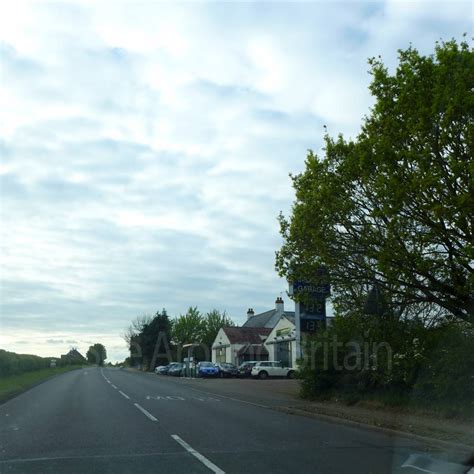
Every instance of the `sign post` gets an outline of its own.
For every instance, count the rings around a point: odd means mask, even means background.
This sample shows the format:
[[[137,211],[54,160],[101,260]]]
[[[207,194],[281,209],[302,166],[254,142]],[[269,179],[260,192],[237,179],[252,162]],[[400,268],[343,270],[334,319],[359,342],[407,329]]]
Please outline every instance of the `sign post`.
[[[327,282],[316,285],[302,281],[289,282],[289,295],[293,297],[295,301],[295,330],[296,358],[302,358],[301,341],[302,333],[315,333],[322,327],[326,327],[326,299],[330,294],[330,284]],[[322,275],[324,270],[319,270]]]

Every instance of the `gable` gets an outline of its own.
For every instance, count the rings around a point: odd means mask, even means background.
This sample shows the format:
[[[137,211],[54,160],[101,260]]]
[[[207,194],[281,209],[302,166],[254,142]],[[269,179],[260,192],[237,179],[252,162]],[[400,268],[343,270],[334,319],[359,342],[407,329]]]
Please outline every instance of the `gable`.
[[[269,341],[275,340],[276,337],[282,337],[280,336],[286,337],[290,336],[295,330],[295,325],[293,321],[289,318],[282,314],[277,323],[272,330],[267,339]]]
[[[213,346],[218,345],[222,346],[229,345],[231,344],[229,339],[224,330],[224,328],[219,329],[219,330],[213,343]]]

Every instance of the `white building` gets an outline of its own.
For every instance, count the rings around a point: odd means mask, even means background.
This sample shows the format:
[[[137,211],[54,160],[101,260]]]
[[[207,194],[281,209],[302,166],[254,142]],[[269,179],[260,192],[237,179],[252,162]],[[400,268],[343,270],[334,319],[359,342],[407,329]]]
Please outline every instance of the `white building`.
[[[225,327],[220,329],[212,346],[212,362],[216,363],[221,362],[229,362],[239,366],[243,361],[253,360],[268,360],[268,352],[263,343],[271,332],[270,328]]]
[[[296,353],[295,320],[293,316],[282,314],[266,339],[264,344],[267,351],[269,360],[282,361],[286,366],[291,367],[296,366],[296,361],[297,357]]]
[[[274,309],[255,315],[251,307],[247,313],[247,321],[240,327],[234,327],[222,328],[218,333],[212,347],[212,362],[230,362],[237,365],[247,360],[280,360],[285,361],[289,364],[294,363],[296,358],[294,322],[294,312],[285,311],[283,299],[279,296],[276,300]]]

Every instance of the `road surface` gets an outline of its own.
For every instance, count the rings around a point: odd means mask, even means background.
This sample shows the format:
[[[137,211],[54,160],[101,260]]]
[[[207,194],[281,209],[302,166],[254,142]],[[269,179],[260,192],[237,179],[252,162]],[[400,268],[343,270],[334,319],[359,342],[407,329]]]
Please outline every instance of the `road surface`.
[[[376,432],[288,414],[190,387],[185,380],[115,369],[88,368],[69,372],[41,384],[0,406],[0,473],[32,472],[105,473],[135,472],[172,473],[253,473],[369,473],[416,472],[401,466],[411,454],[422,452],[422,447],[414,441],[395,438]]]

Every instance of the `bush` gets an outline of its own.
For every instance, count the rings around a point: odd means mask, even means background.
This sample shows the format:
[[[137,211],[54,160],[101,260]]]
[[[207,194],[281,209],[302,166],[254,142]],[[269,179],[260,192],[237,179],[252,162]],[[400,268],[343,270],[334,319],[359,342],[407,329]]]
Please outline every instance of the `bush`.
[[[0,376],[4,377],[5,376],[20,374],[26,372],[37,370],[49,367],[50,362],[50,358],[44,358],[32,355],[18,354],[0,349]]]
[[[420,321],[350,315],[345,317],[336,317],[333,326],[304,341],[303,345],[305,358],[300,361],[301,394],[303,398],[326,399],[336,396],[350,404],[356,403],[359,399],[374,398],[392,405],[411,403],[427,407],[450,406],[458,412],[474,413],[474,330],[468,323],[459,324],[448,322],[433,328],[427,328]]]

